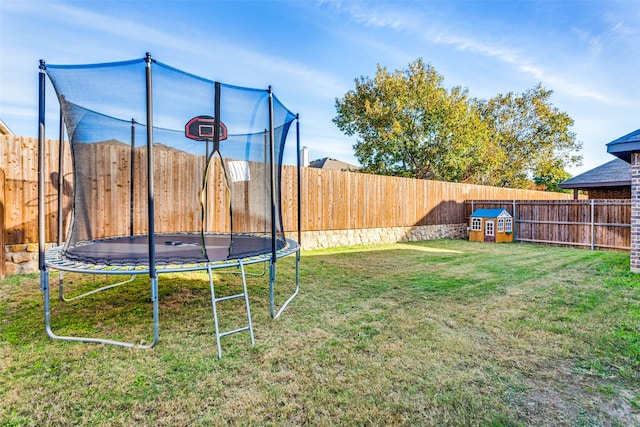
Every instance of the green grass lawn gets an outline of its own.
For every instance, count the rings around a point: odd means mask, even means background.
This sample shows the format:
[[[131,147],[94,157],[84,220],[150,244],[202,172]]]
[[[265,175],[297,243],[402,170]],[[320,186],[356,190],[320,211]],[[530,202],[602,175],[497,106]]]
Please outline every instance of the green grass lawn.
[[[0,426],[92,425],[166,425],[175,426],[237,424],[246,425],[433,425],[640,426],[640,276],[629,273],[629,254],[518,244],[488,244],[441,240],[435,241],[304,252],[301,261],[301,293],[275,322],[269,317],[267,279],[250,279],[250,295],[256,342],[252,348],[247,332],[222,338],[223,359],[217,358],[208,284],[203,274],[174,274],[160,277],[160,343],[148,350],[50,340],[44,333],[43,306],[37,275],[11,277],[0,282]],[[53,329],[60,334],[92,334],[147,343],[151,340],[151,306],[148,281],[142,277],[127,285],[70,303],[52,302]],[[237,300],[221,303],[221,323],[230,328],[241,326],[244,306]],[[293,285],[293,257],[278,262],[279,299],[283,301]],[[65,275],[70,295],[104,282],[104,277]],[[217,275],[217,294],[237,292],[239,285],[236,275]]]

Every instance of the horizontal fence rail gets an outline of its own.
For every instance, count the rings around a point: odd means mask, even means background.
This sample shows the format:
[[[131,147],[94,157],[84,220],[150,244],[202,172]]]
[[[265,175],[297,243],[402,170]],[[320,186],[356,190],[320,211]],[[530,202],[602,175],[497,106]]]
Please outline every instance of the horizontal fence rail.
[[[505,208],[514,216],[515,226],[515,241],[581,247],[588,247],[593,250],[597,249],[630,250],[631,244],[631,201],[626,199],[592,200],[557,200],[553,201],[537,200],[515,200],[509,201],[501,200],[467,201],[465,205],[465,214],[468,219],[474,210],[480,208]]]
[[[464,206],[466,200],[571,200],[570,194],[492,187],[460,183],[452,183],[308,168],[301,168],[301,231],[343,230],[454,224],[464,224],[469,218]],[[0,140],[0,168],[5,175],[1,205],[4,209],[4,238],[7,245],[37,242],[37,138],[2,136]],[[191,226],[200,218],[186,207],[198,197],[200,188],[192,188],[193,176],[198,174],[203,162],[189,154],[175,150],[161,150],[156,154],[169,177],[163,181],[174,183],[158,189],[157,196],[166,203],[156,203],[158,227]],[[102,205],[106,212],[94,212],[95,220],[104,235],[112,235],[123,230],[111,230],[115,225],[103,221],[98,217],[107,212],[121,218],[133,215],[135,230],[144,230],[146,222],[143,211],[129,213],[128,192],[121,190],[129,188],[127,161],[130,155],[127,147],[116,144],[105,144],[95,148],[102,150],[101,164],[93,165],[90,170],[96,177],[94,196],[103,198]],[[58,209],[58,177],[60,172],[64,178],[62,201],[63,226],[67,227],[70,220],[73,194],[73,171],[67,141],[64,150],[64,171],[58,171],[58,140],[47,140],[45,170],[47,186],[45,190],[47,242],[57,241]],[[282,208],[285,232],[297,230],[297,173],[295,167],[284,165],[281,176]],[[220,173],[216,173],[210,186],[214,189],[209,212],[218,219],[220,228],[228,227],[228,219],[224,218],[229,203]],[[136,152],[136,162],[142,162],[144,153]],[[247,194],[245,198],[247,204],[256,195]],[[135,197],[139,197],[144,188],[136,189]],[[536,228],[539,237],[542,230]]]

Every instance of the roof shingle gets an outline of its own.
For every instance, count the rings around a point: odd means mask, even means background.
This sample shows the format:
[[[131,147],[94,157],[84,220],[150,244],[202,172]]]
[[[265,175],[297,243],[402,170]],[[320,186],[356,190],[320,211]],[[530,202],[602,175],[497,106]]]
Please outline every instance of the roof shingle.
[[[631,167],[629,163],[619,159],[615,159],[611,161],[574,177],[559,184],[558,187],[566,189],[588,189],[627,186],[631,184]]]

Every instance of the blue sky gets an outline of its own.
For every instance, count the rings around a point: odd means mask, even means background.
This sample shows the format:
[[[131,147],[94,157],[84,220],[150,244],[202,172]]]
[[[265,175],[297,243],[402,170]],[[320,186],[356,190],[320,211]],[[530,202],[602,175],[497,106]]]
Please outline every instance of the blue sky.
[[[38,59],[54,64],[76,64],[109,62],[140,58],[149,51],[155,59],[182,70],[229,84],[260,88],[271,86],[278,97],[290,110],[300,114],[302,144],[310,147],[311,159],[331,157],[357,164],[352,147],[356,139],[344,136],[331,121],[335,114],[335,99],[354,88],[354,78],[362,76],[374,77],[378,63],[390,70],[405,69],[411,61],[421,57],[444,76],[446,87],[461,86],[468,88],[472,96],[487,99],[501,93],[526,91],[539,83],[554,92],[550,101],[576,121],[572,129],[583,144],[584,166],[571,168],[569,172],[576,175],[614,158],[606,152],[605,144],[640,127],[640,1],[332,1],[326,0],[270,1],[162,0],[112,1],[0,0],[0,118],[19,136],[37,135],[37,87]]]

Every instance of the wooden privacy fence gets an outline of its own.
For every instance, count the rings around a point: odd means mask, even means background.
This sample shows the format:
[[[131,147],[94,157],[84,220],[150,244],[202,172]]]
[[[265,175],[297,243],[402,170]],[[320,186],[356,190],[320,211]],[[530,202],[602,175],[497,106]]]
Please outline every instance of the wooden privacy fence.
[[[302,231],[339,230],[466,223],[468,214],[465,210],[465,200],[488,200],[571,199],[571,194],[554,193],[412,179],[308,168],[302,168],[301,175]],[[3,136],[0,140],[0,168],[5,171],[4,194],[0,194],[5,216],[3,236],[6,244],[37,243],[37,138]],[[101,151],[100,162],[85,168],[84,173],[91,174],[96,178],[81,184],[92,186],[92,197],[100,198],[96,203],[104,209],[85,213],[97,216],[91,221],[101,230],[99,235],[108,236],[123,232],[130,220],[121,221],[117,224],[103,221],[106,211],[109,218],[133,218],[135,229],[139,232],[146,227],[145,209],[130,213],[127,190],[130,185],[130,173],[126,167],[130,154],[129,149],[123,145],[105,142],[94,147]],[[161,186],[155,194],[163,203],[156,202],[156,225],[161,229],[180,223],[179,228],[192,227],[201,218],[188,207],[196,203],[200,188],[192,188],[193,177],[201,175],[202,159],[181,151],[164,149],[156,153],[166,176],[155,185]],[[57,241],[58,186],[57,181],[59,171],[58,140],[46,140],[45,182],[47,242]],[[284,228],[288,232],[297,230],[297,172],[294,166],[283,166],[281,181]],[[219,182],[221,175],[216,173],[210,185],[214,190],[210,199],[212,219],[220,227],[227,227],[224,216],[228,212],[226,191]],[[73,180],[69,147],[65,143],[62,199],[64,227],[68,227],[72,202]],[[245,194],[242,199],[244,204],[248,204],[259,195]],[[144,164],[144,152],[136,152],[137,162]],[[144,187],[136,188],[134,197],[143,197]],[[234,217],[234,225],[240,219]]]
[[[603,249],[630,250],[631,242],[631,201],[626,199],[614,200],[592,200],[556,200],[552,201],[538,200],[517,200],[507,201],[503,200],[467,201],[465,205],[465,215],[469,217],[476,208],[504,208],[513,214],[515,222],[515,241],[586,247],[593,249]]]
[[[304,231],[399,227],[466,223],[464,201],[472,199],[568,199],[572,196],[567,194],[492,187],[469,184],[424,180],[307,168],[302,169],[302,227]],[[287,174],[292,179],[294,169],[292,168]]]

